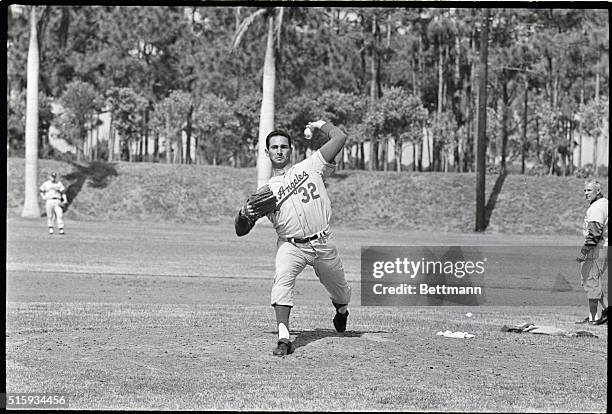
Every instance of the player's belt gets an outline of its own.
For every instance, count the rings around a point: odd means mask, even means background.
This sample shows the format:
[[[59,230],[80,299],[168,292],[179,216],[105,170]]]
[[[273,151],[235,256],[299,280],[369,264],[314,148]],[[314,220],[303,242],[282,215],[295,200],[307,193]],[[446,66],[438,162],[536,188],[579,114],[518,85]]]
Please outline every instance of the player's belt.
[[[312,236],[301,239],[299,238],[289,238],[285,239],[289,242],[294,243],[306,243],[315,240],[319,239],[319,238],[327,236],[327,232],[323,231]]]

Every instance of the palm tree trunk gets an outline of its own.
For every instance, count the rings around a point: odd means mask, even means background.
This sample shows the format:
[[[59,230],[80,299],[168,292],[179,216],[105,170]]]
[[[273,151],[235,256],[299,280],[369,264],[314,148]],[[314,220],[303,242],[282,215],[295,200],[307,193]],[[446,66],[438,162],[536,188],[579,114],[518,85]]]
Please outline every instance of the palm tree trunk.
[[[38,202],[38,187],[37,183],[38,169],[38,89],[39,67],[39,55],[36,24],[36,11],[35,6],[31,6],[30,23],[30,34],[27,65],[27,93],[26,114],[25,147],[25,195],[24,204],[21,216],[27,218],[40,218],[40,210]]]
[[[265,184],[271,175],[272,169],[270,159],[265,155],[266,143],[266,137],[274,128],[275,99],[274,95],[275,89],[275,62],[274,39],[274,14],[268,15],[268,29],[267,44],[264,63],[262,86],[262,101],[260,117],[258,141],[257,174],[257,186],[258,188]]]

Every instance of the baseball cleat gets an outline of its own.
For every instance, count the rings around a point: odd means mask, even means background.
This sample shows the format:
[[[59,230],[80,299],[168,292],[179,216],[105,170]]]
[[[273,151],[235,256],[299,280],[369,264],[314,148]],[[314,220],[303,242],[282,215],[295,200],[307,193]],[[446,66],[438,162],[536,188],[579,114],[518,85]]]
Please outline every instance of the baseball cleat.
[[[608,321],[607,316],[607,312],[602,312],[602,314],[600,318],[594,321],[590,322],[590,324],[594,325],[598,325],[607,324]]]
[[[59,232],[60,235],[64,235],[65,233],[63,229],[60,229]]]
[[[349,315],[348,309],[344,314],[337,312],[333,319],[333,323],[335,328],[338,332],[345,332],[346,329],[347,319]]]
[[[278,341],[277,346],[273,351],[273,355],[276,356],[284,356],[293,353],[294,351],[293,343],[289,340],[283,338]]]
[[[54,234],[54,232],[53,228],[49,228],[48,232],[50,235]]]

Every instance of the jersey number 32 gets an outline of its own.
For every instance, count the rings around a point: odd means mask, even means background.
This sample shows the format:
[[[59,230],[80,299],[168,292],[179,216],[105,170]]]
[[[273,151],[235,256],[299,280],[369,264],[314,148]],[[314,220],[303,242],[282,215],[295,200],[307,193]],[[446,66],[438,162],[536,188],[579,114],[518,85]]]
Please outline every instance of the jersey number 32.
[[[313,183],[308,183],[307,186],[303,187],[299,187],[297,191],[301,193],[303,198],[301,200],[303,203],[307,203],[312,200],[319,198],[320,198],[320,196],[316,191],[317,189],[315,184]]]

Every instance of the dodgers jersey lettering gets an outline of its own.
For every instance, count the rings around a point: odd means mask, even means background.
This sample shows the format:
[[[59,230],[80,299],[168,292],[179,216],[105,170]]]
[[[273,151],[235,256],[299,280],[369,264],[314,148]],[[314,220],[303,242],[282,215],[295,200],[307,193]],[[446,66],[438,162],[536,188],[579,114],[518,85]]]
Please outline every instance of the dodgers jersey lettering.
[[[603,225],[602,238],[599,244],[601,246],[608,246],[608,201],[604,196],[591,204],[587,209],[583,225],[583,234],[585,238],[589,234],[588,227],[588,222],[595,222],[599,223]]]
[[[280,175],[272,177],[267,183],[277,199],[277,210],[267,216],[272,223],[279,237],[284,238],[302,238],[309,237],[328,229],[331,216],[331,203],[323,179],[331,174],[335,168],[335,164],[327,163],[318,149],[308,158],[296,164]]]
[[[40,191],[44,193],[43,195],[43,200],[57,199],[61,200],[62,194],[65,190],[64,186],[60,181],[54,182],[50,180],[46,180],[41,186]]]

